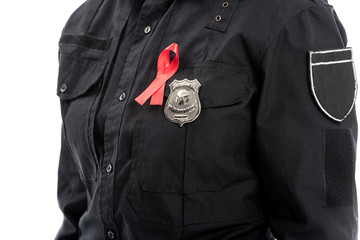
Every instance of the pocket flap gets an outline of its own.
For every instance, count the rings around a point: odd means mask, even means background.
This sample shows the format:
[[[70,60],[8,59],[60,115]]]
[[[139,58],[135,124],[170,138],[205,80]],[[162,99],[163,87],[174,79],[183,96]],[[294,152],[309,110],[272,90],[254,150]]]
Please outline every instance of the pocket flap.
[[[59,70],[57,88],[57,94],[61,100],[69,100],[77,97],[84,93],[99,80],[105,68],[106,64],[101,62],[88,59],[81,58],[71,55],[64,54],[60,54]]]
[[[200,82],[201,86],[199,89],[199,96],[202,109],[203,108],[224,106],[234,104],[243,101],[245,97],[245,90],[244,88],[248,78],[248,68],[244,66],[233,65],[216,62],[204,62],[202,63],[185,63],[179,66],[179,68],[175,74],[166,82],[164,94],[167,98],[170,93],[170,89],[169,84],[174,80],[181,80],[185,78],[191,80],[196,79]]]

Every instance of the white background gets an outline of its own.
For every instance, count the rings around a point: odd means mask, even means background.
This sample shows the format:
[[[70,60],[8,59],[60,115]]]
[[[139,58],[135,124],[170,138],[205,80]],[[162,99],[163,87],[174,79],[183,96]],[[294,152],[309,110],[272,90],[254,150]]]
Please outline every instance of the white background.
[[[46,240],[53,239],[62,221],[62,216],[57,204],[56,194],[57,182],[57,169],[60,150],[60,129],[61,125],[60,106],[56,92],[58,65],[57,46],[61,31],[70,14],[84,1],[82,0],[28,0],[14,1],[10,0],[2,2],[0,12],[0,58],[1,62],[0,69],[0,109],[1,113],[0,122],[1,159],[0,176],[0,239],[23,239]],[[339,17],[346,29],[349,41],[347,45],[353,47],[355,61],[358,71],[360,71],[360,35],[358,30],[360,19],[360,13],[355,0],[331,0],[328,2],[334,6]],[[360,169],[357,164],[357,172],[356,179],[358,179]]]

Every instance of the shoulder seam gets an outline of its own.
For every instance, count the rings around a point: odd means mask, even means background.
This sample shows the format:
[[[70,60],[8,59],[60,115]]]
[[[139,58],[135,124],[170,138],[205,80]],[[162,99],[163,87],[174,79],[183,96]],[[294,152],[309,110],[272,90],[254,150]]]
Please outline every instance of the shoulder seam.
[[[105,1],[106,0],[101,0],[101,1],[97,7],[95,11],[95,12],[91,18],[90,22],[89,22],[85,32],[87,33],[89,30],[94,20],[98,13],[100,8],[101,8]]]
[[[258,51],[256,55],[256,66],[259,67],[262,60],[266,52],[271,44],[273,40],[292,20],[296,18],[300,15],[308,10],[313,9],[318,7],[320,6],[315,3],[313,3],[317,5],[311,6],[310,6],[301,10],[297,13],[289,18],[282,24],[277,27],[273,32],[269,34],[264,42],[261,46],[262,46]]]

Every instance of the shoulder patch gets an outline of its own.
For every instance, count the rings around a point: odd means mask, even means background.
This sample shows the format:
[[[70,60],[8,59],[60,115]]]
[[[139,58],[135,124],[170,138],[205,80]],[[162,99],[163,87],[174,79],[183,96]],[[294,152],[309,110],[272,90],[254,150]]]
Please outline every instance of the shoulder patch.
[[[327,116],[336,121],[340,122],[346,118],[354,106],[357,93],[357,82],[354,64],[352,54],[352,48],[345,48],[341,49],[337,49],[321,51],[309,51],[310,61],[309,71],[311,84],[311,89],[316,102],[320,108]]]

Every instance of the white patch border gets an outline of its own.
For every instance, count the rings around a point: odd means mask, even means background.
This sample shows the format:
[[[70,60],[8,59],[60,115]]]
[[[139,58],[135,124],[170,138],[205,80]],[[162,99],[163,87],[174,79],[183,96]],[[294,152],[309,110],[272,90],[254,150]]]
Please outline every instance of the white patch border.
[[[336,121],[341,122],[346,118],[353,108],[354,107],[357,95],[358,87],[357,75],[356,74],[355,65],[353,59],[353,52],[351,47],[348,47],[343,49],[339,49],[320,51],[309,51],[309,63],[310,75],[311,89],[317,103],[321,109],[327,116]],[[338,64],[345,63],[347,62],[351,62],[353,66],[354,75],[355,83],[355,89],[353,101],[351,106],[349,110],[342,119],[337,118],[333,116],[328,112],[327,112],[321,104],[315,92],[314,82],[313,77],[313,69],[312,71],[313,66],[319,65],[323,65]],[[313,54],[338,52],[342,52],[345,51],[351,51],[351,59],[349,60],[333,61],[325,62],[321,62],[313,64],[312,62],[312,58]]]

